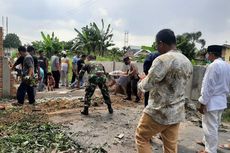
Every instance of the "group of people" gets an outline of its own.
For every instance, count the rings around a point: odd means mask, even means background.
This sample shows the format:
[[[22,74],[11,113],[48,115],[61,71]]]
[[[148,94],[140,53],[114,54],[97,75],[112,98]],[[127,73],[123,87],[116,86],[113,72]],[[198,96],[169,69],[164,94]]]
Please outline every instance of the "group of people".
[[[188,88],[187,83],[192,75],[193,69],[191,62],[179,51],[176,48],[176,39],[173,31],[169,29],[162,29],[156,36],[156,45],[159,55],[152,55],[152,63],[151,67],[148,71],[146,77],[142,80],[138,86],[142,91],[146,93],[145,97],[149,96],[148,103],[143,113],[136,130],[136,142],[138,153],[151,153],[152,151],[150,141],[152,137],[159,133],[163,143],[164,153],[177,153],[177,144],[179,125],[185,118],[184,108],[185,98],[185,89]],[[202,124],[204,136],[202,142],[205,147],[204,150],[199,150],[198,153],[217,153],[218,143],[218,130],[221,119],[222,112],[227,108],[227,97],[230,91],[230,65],[221,58],[222,56],[223,46],[217,45],[212,45],[207,47],[207,58],[211,63],[207,68],[202,83],[201,96],[199,99],[200,106],[198,110],[202,115]],[[225,145],[221,145],[222,149]]]
[[[151,54],[146,60],[144,66],[145,77],[138,83],[139,79],[137,67],[131,61],[129,57],[122,58],[128,68],[122,73],[129,77],[126,90],[127,96],[124,100],[131,100],[131,90],[136,97],[135,101],[139,103],[140,99],[137,92],[138,88],[145,93],[145,107],[142,115],[136,129],[135,139],[138,153],[152,153],[150,142],[151,138],[159,133],[163,143],[164,153],[177,153],[177,147],[178,133],[180,124],[185,118],[185,89],[189,87],[187,83],[192,76],[193,72],[193,67],[189,59],[180,52],[176,47],[176,38],[174,32],[169,29],[163,29],[156,34],[156,42],[157,54]],[[230,91],[230,65],[221,58],[223,46],[216,45],[212,45],[207,48],[207,56],[211,63],[207,68],[202,84],[201,95],[199,99],[200,106],[198,110],[202,115],[202,124],[204,135],[203,142],[205,149],[198,152],[201,153],[217,153],[218,141],[218,129],[222,113],[227,107],[227,96]],[[106,81],[107,74],[103,65],[95,61],[97,57],[90,55],[86,56],[82,55],[80,60],[78,56],[74,57],[73,63],[71,86],[79,87],[82,85],[84,73],[88,72],[88,83],[85,90],[84,108],[81,113],[88,116],[91,98],[97,86],[101,90],[104,100],[107,105],[109,114],[113,114],[113,110]],[[19,47],[18,51],[23,58],[21,62],[22,66],[22,73],[24,78],[18,89],[17,96],[18,104],[23,104],[25,95],[27,91],[30,105],[35,102],[33,88],[34,87],[26,82],[31,81],[36,71],[36,61],[30,52],[30,48]],[[55,87],[59,88],[60,71],[62,75],[62,85],[68,85],[68,81],[64,84],[65,77],[69,71],[69,61],[63,52],[63,57],[61,61],[62,68],[60,69],[60,62],[59,58],[56,54],[51,57],[51,68],[55,81]]]

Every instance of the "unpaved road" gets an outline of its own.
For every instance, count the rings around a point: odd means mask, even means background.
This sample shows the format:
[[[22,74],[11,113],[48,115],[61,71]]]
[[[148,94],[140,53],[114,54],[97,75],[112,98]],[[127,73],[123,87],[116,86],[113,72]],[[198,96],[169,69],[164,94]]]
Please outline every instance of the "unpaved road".
[[[113,101],[114,110],[114,114],[110,114],[108,113],[106,105],[99,103],[99,106],[95,107],[91,107],[89,111],[90,115],[88,116],[84,116],[80,115],[81,108],[70,109],[53,112],[49,113],[50,121],[64,125],[66,127],[66,131],[70,134],[72,139],[81,145],[85,148],[88,148],[89,153],[96,151],[92,149],[98,148],[102,148],[111,153],[134,153],[136,152],[134,139],[135,129],[137,125],[143,109],[143,104],[137,104],[133,102],[126,102],[122,101],[122,96],[116,96],[112,95],[111,98]],[[193,153],[198,150],[203,148],[194,142],[202,139],[202,129],[188,121],[181,124],[180,128],[178,144],[179,148],[178,153]],[[38,98],[52,96],[56,95],[58,97],[72,97],[76,96],[80,97],[84,95],[84,90],[80,90],[76,91],[74,90],[66,92],[66,91],[59,90],[51,94],[47,93],[38,94]],[[159,139],[155,138],[152,144],[154,153],[162,153],[162,143]],[[226,143],[227,139],[230,139],[230,133],[228,128],[226,132],[220,132],[220,143]],[[229,153],[230,151],[220,149],[219,152],[225,153]],[[100,97],[100,93],[96,92],[96,96]],[[123,136],[122,138],[116,138],[118,135]]]

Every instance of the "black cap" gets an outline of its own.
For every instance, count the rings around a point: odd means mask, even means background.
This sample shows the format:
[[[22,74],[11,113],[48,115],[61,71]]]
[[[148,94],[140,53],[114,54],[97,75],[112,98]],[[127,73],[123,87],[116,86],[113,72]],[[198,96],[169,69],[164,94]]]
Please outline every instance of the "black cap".
[[[127,61],[130,60],[129,56],[127,56],[123,58],[123,61]]]
[[[210,45],[209,47],[208,45],[207,52],[210,53],[221,53],[223,48],[223,46],[219,45]]]

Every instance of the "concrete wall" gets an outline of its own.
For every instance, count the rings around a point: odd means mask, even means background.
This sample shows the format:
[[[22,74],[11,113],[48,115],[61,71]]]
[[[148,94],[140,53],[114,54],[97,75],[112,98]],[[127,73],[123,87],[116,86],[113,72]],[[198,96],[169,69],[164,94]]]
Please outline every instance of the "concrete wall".
[[[11,85],[10,80],[10,74],[11,76],[10,71],[8,64],[8,60],[7,58],[3,58],[3,69],[4,67],[3,71],[4,69],[3,73],[4,71],[3,78],[3,96],[5,97],[10,96],[10,89]]]
[[[10,69],[8,65],[8,59],[4,57],[3,50],[3,30],[1,26],[0,29],[0,98],[3,97],[15,96],[16,94],[16,88],[14,86],[14,80],[13,76],[10,71]]]
[[[200,94],[202,83],[202,82],[206,69],[206,67],[202,66],[193,66],[193,75],[191,87],[190,89],[191,89],[190,99],[194,100],[198,100],[199,96],[200,98]]]
[[[199,96],[200,98],[200,93],[202,82],[206,68],[205,66],[194,66],[193,69],[193,75],[188,82],[188,84],[189,88],[186,88],[186,97],[192,100],[198,100]],[[107,72],[109,72],[113,71],[113,62],[101,62],[104,66]],[[114,70],[121,70],[122,68],[123,63],[121,62],[116,62],[114,68]],[[140,74],[141,73],[143,72],[143,63],[136,63],[137,66]]]
[[[226,48],[226,49],[223,54],[224,54],[224,60],[228,62],[229,64],[230,62],[230,48]]]
[[[106,71],[109,72],[113,71],[114,70],[121,70],[124,63],[122,62],[114,62],[116,63],[110,62],[99,62],[102,63],[105,68]],[[141,73],[143,72],[143,63],[136,63],[137,66],[140,74]]]
[[[0,29],[0,97],[4,96],[3,95],[3,72],[4,74],[3,67],[3,30],[1,26]]]

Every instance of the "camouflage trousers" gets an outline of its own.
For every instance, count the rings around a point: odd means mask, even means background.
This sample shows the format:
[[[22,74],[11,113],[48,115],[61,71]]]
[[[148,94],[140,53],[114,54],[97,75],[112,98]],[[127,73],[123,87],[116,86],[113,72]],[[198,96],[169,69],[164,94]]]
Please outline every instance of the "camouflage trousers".
[[[91,103],[91,97],[92,97],[97,86],[98,86],[101,91],[101,92],[103,96],[104,101],[107,105],[111,105],[111,102],[109,94],[108,88],[105,83],[90,83],[86,86],[85,93],[86,91],[85,96],[85,101],[84,105],[87,107],[89,107]]]

